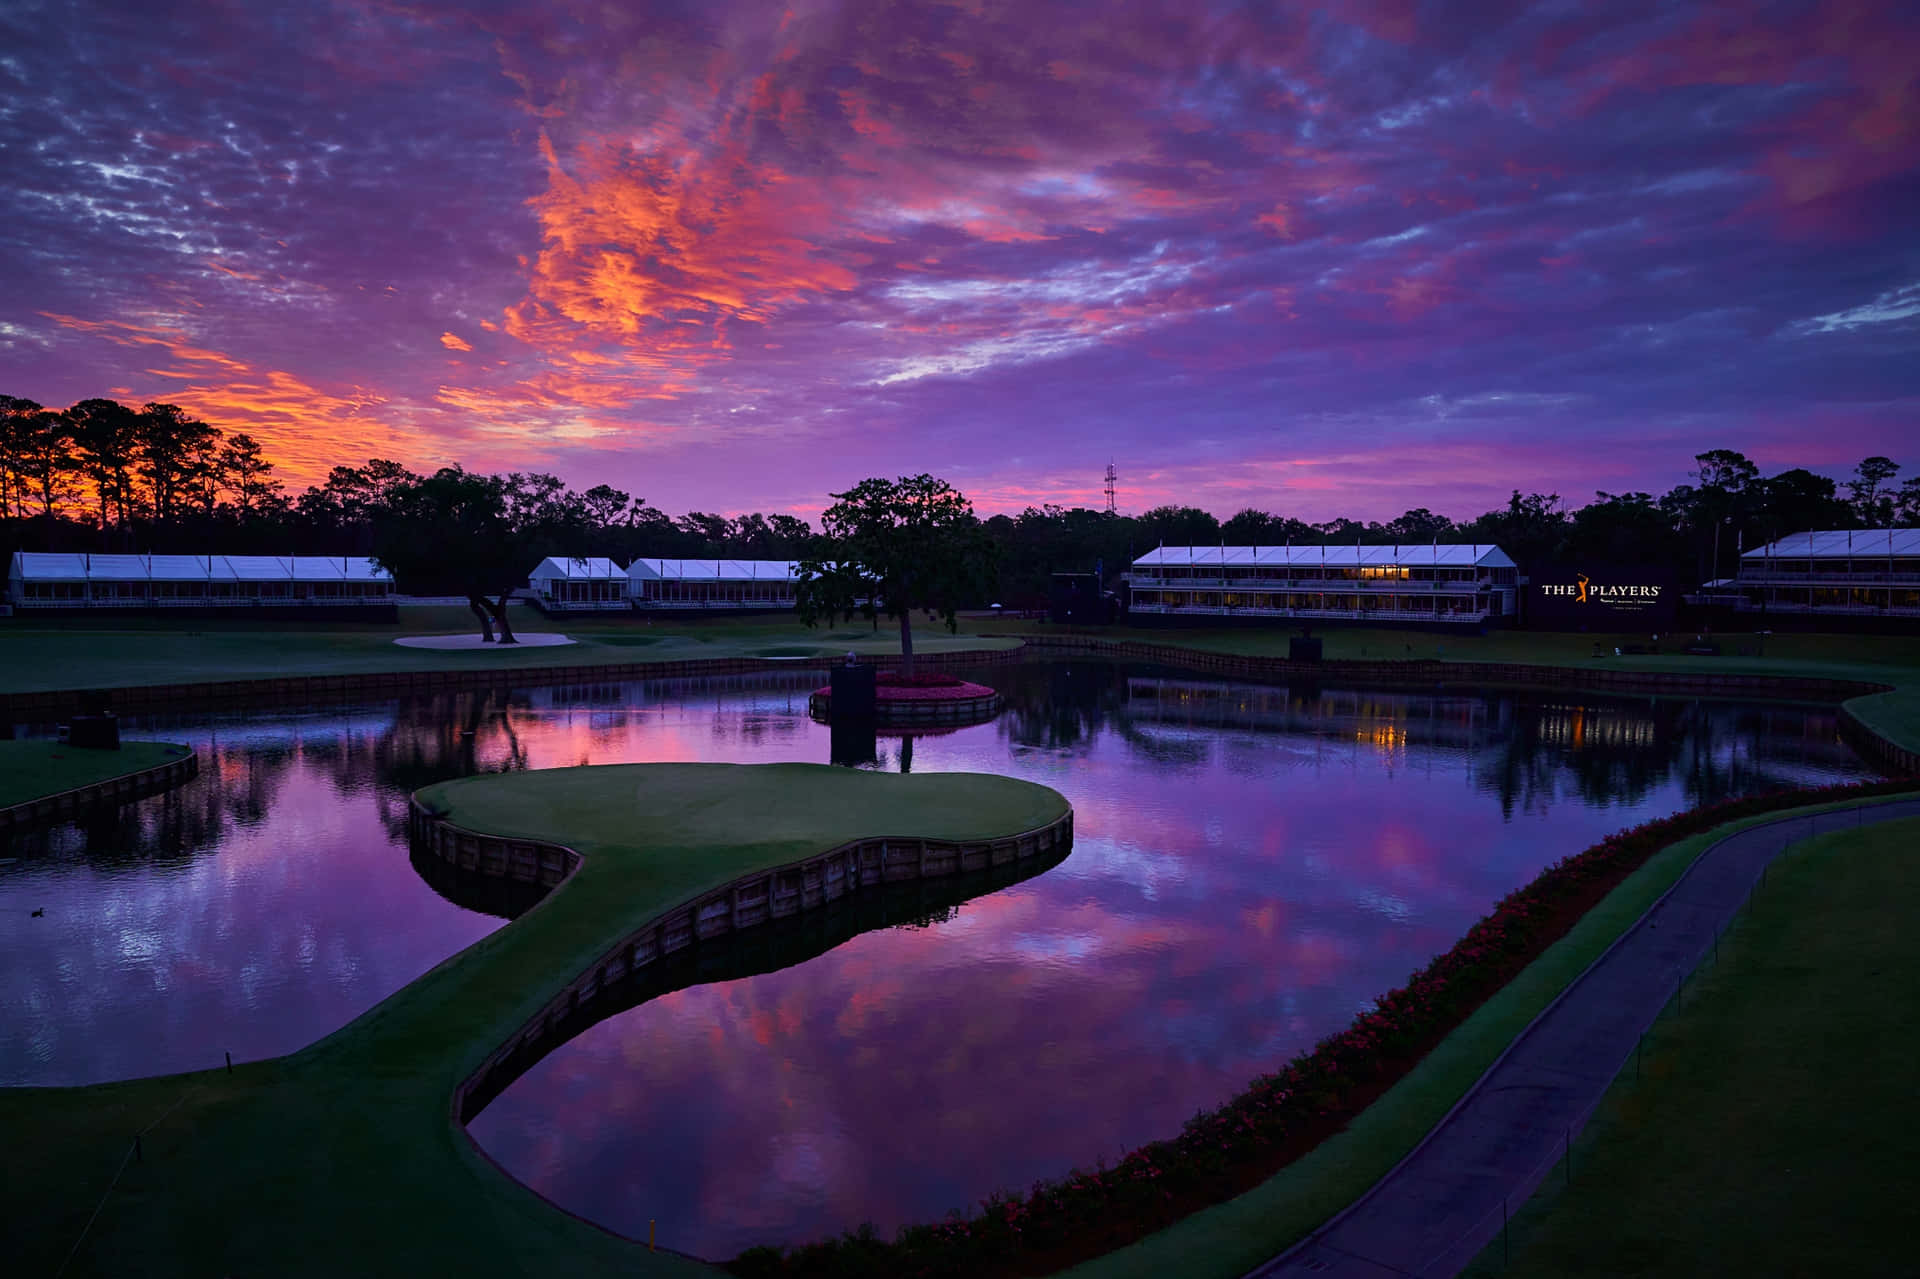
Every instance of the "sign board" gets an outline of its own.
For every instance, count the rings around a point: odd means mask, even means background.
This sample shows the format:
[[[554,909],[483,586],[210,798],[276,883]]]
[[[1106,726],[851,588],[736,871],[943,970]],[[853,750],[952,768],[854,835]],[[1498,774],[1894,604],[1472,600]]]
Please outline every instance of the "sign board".
[[[1681,595],[1677,580],[1670,569],[1656,566],[1608,563],[1566,562],[1533,567],[1525,594],[1525,624],[1532,629],[1629,633],[1643,631],[1655,633],[1673,628]]]

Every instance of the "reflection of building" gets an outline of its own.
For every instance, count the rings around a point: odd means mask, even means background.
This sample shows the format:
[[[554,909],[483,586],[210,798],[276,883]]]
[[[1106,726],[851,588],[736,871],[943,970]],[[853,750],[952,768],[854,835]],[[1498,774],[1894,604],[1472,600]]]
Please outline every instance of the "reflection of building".
[[[602,557],[563,557],[544,558],[529,576],[529,584],[538,605],[547,612],[590,610],[623,609],[627,607],[627,572],[613,560]]]
[[[371,608],[392,606],[392,575],[365,557],[87,554],[16,552],[12,558],[7,589],[12,604],[23,609],[195,609],[283,607]]]
[[[717,559],[639,559],[628,568],[628,598],[641,610],[665,609],[785,610],[795,607],[795,563],[788,561]]]
[[[1920,529],[1899,529],[1818,531],[1794,535],[1742,554],[1737,577],[1710,584],[1716,598],[1734,597],[1735,607],[1742,613],[1796,614],[1920,618]]]
[[[1130,614],[1137,616],[1357,620],[1387,624],[1474,623],[1513,617],[1516,587],[1515,562],[1496,546],[1484,544],[1443,544],[1422,546],[1231,547],[1162,547],[1139,558],[1132,565]]]
[[[1506,701],[1492,701],[1480,695],[1407,694],[1365,690],[1294,690],[1286,687],[1185,679],[1135,676],[1128,679],[1127,717],[1134,722],[1156,722],[1209,730],[1228,729],[1350,740],[1389,750],[1416,746],[1458,748],[1475,748],[1510,728],[1511,704]]]

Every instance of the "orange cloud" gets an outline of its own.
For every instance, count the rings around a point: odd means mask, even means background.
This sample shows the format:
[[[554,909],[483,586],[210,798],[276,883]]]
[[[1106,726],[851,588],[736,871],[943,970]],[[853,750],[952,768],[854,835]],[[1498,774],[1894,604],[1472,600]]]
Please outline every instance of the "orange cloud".
[[[227,432],[244,432],[257,438],[276,467],[275,477],[294,490],[323,480],[334,465],[358,463],[376,455],[408,459],[444,455],[447,442],[415,426],[408,411],[390,405],[384,396],[359,386],[329,391],[287,371],[257,368],[225,354],[192,344],[184,328],[164,323],[144,325],[115,321],[90,321],[53,313],[44,313],[62,327],[125,347],[150,347],[165,353],[173,365],[144,370],[156,382],[119,392],[128,398],[172,402]]]
[[[451,332],[443,332],[439,340],[443,346],[449,349],[462,352],[470,352],[474,349],[470,344]]]

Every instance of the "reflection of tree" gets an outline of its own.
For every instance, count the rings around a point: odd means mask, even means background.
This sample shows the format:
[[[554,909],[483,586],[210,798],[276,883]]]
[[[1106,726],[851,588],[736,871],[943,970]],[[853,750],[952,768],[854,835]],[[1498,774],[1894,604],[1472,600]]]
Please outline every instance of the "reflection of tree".
[[[372,751],[372,769],[381,793],[383,824],[398,838],[406,831],[406,802],[413,792],[430,784],[483,772],[523,771],[528,765],[527,751],[513,725],[512,712],[525,698],[495,688],[402,699],[390,728],[376,739]]]
[[[1001,736],[1017,746],[1059,750],[1084,749],[1123,708],[1127,698],[1127,668],[1119,664],[1095,661],[1048,661],[998,667],[971,677],[994,686],[1003,696],[1003,712],[998,720]]]

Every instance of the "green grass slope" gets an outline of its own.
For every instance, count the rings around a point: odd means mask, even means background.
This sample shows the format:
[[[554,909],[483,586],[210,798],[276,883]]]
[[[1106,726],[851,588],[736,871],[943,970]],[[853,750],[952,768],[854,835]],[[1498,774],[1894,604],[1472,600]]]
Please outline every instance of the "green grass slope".
[[[1913,1275],[1920,1205],[1912,1193],[1914,1142],[1920,1127],[1913,1063],[1920,1050],[1920,936],[1911,925],[1920,901],[1920,819],[1831,833],[1795,846],[1773,867],[1767,885],[1689,987],[1684,1007],[1669,1012],[1648,1036],[1640,1080],[1624,1072],[1574,1149],[1571,1186],[1557,1172],[1513,1222],[1510,1267],[1496,1242],[1469,1272],[1484,1275]]]
[[[189,752],[189,747],[161,742],[125,741],[117,751],[74,748],[52,739],[0,740],[0,809],[164,765]]]
[[[85,1088],[0,1090],[0,1128],[8,1137],[0,1169],[11,1273],[52,1274],[71,1250],[67,1275],[604,1274],[712,1273],[684,1257],[646,1251],[566,1216],[510,1180],[479,1155],[448,1113],[453,1088],[564,984],[645,919],[745,873],[793,861],[857,838],[891,835],[968,839],[1008,836],[1047,824],[1066,812],[1065,800],[1049,789],[1010,779],[968,774],[897,776],[802,764],[752,766],[671,764],[568,769],[464,779],[432,788],[425,797],[473,828],[564,843],[585,854],[584,865],[539,907],[426,974],[338,1032],[291,1056],[220,1070]],[[142,1132],[140,1160],[126,1157],[134,1134]]]

